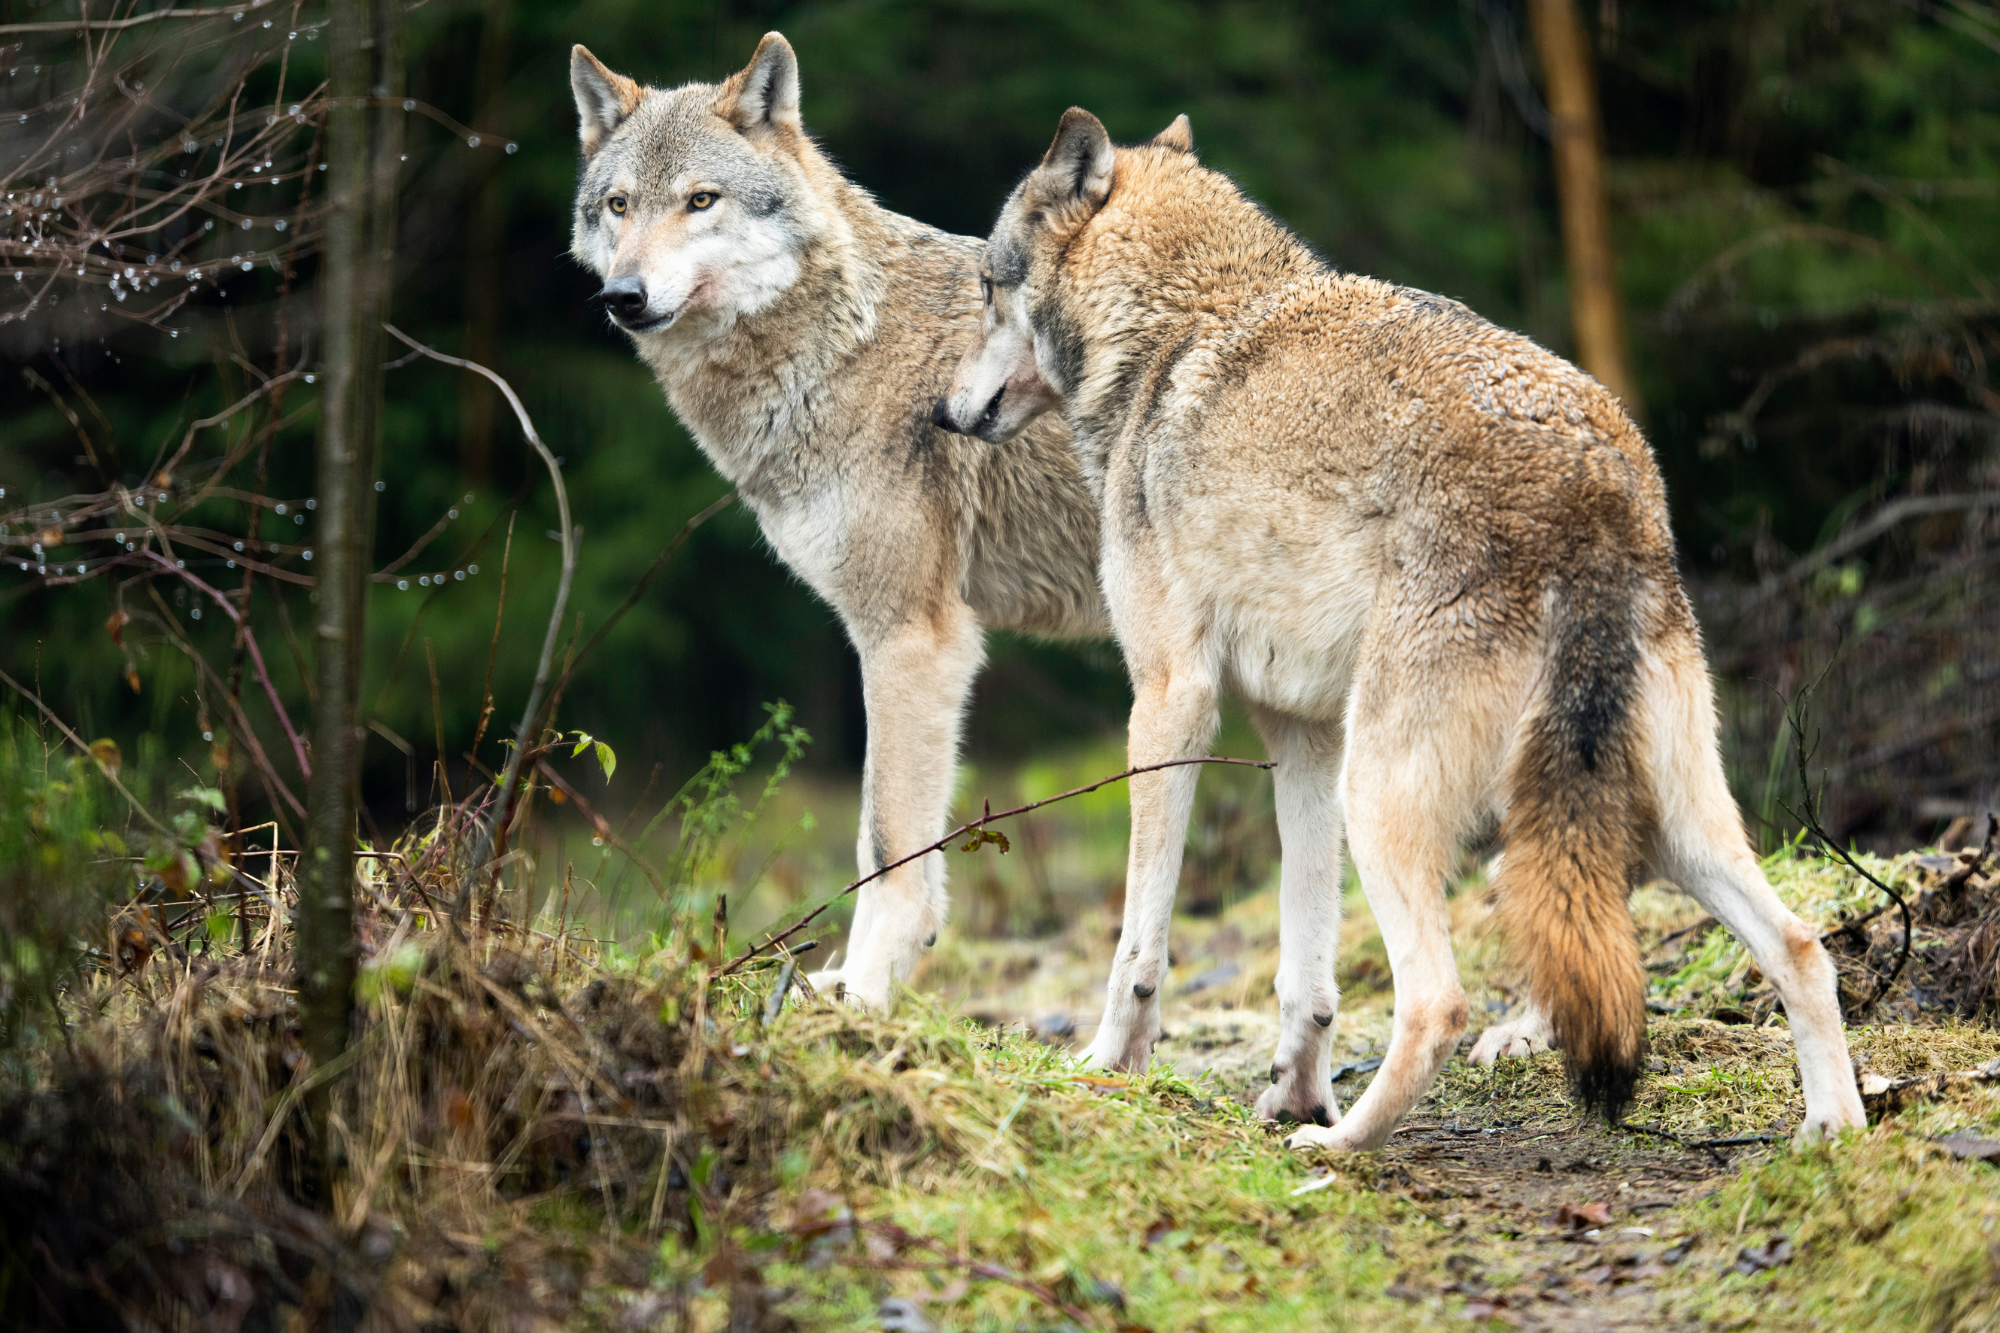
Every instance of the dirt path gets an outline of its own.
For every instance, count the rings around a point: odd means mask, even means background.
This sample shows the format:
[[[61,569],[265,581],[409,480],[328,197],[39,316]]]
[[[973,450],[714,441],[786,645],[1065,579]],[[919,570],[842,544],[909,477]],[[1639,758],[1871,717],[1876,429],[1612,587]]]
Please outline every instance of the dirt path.
[[[1455,1294],[1466,1297],[1473,1313],[1486,1313],[1521,1327],[1567,1329],[1694,1327],[1669,1320],[1656,1306],[1652,1282],[1687,1253],[1671,1221],[1673,1210],[1715,1190],[1729,1171],[1706,1154],[1686,1151],[1593,1127],[1481,1126],[1414,1120],[1404,1125],[1381,1155],[1374,1188],[1401,1192],[1458,1235],[1460,1241],[1446,1261],[1447,1281],[1406,1274],[1397,1293],[1415,1301]]]

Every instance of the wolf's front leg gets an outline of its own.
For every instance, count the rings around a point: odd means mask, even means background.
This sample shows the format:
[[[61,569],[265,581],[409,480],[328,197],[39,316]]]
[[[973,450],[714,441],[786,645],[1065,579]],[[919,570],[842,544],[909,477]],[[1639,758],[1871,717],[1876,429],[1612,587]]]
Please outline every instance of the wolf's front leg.
[[[1084,1056],[1086,1064],[1109,1069],[1144,1071],[1159,1033],[1159,991],[1167,979],[1170,920],[1198,773],[1196,764],[1139,774],[1130,780],[1131,831],[1123,924],[1108,983],[1105,1009],[1096,1036]],[[1161,669],[1137,680],[1128,741],[1129,763],[1134,767],[1199,756],[1213,733],[1217,718],[1217,692],[1211,676],[1197,671]]]
[[[1312,722],[1253,710],[1253,717],[1277,766],[1273,775],[1281,848],[1279,967],[1276,988],[1280,1009],[1280,1036],[1271,1071],[1271,1084],[1259,1097],[1256,1108],[1260,1118],[1329,1126],[1340,1117],[1330,1078],[1338,995],[1334,971],[1339,946],[1344,825],[1338,782],[1342,750],[1340,723]]]
[[[982,659],[981,631],[969,608],[956,603],[933,618],[903,624],[859,644],[867,727],[857,859],[862,876],[897,861],[934,841],[945,829],[964,705]],[[878,1008],[888,1005],[895,982],[907,978],[944,923],[947,905],[943,854],[932,853],[893,870],[859,889],[846,957],[839,969],[815,975],[814,988]]]

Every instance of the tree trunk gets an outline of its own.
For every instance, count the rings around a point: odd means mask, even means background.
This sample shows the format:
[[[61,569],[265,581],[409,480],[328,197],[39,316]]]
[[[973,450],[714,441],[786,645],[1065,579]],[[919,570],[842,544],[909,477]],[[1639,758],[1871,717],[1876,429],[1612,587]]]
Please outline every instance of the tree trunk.
[[[349,1036],[357,960],[351,911],[361,737],[358,713],[382,398],[383,327],[391,295],[402,118],[403,10],[401,0],[330,0],[330,109],[327,127],[328,192],[320,289],[324,383],[318,444],[315,529],[315,702],[307,835],[298,871],[297,964],[303,1044],[313,1067],[323,1069],[342,1054]],[[322,1083],[309,1103],[324,1136],[328,1086]],[[338,1166],[328,1154],[328,1180]]]
[[[1616,395],[1635,418],[1644,414],[1632,368],[1609,230],[1608,208],[1603,177],[1601,121],[1588,43],[1574,0],[1527,0],[1527,9],[1545,80],[1578,363]]]

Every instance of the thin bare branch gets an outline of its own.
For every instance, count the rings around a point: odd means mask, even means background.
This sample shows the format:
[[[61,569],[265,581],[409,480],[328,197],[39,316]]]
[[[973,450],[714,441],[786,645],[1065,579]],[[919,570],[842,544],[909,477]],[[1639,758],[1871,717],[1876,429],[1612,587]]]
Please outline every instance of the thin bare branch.
[[[989,823],[1023,814],[1090,792],[1137,775],[1177,767],[1208,764],[1243,766],[1268,770],[1275,767],[1275,761],[1261,761],[1232,757],[1204,756],[1133,767],[1071,790],[1000,812],[991,812],[989,802],[980,817],[964,824],[924,848],[889,863],[852,882],[794,924],[744,951],[719,970],[717,976],[729,976],[761,953],[796,934],[831,907],[834,902],[902,866],[942,850],[963,835],[983,833]]]

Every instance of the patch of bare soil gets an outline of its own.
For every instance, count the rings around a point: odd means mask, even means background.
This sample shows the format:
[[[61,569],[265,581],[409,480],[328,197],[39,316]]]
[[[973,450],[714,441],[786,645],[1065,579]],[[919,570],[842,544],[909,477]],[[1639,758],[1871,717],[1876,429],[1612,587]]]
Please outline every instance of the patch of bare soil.
[[[1561,1330],[1694,1328],[1657,1302],[1654,1283],[1689,1256],[1696,1242],[1676,1227],[1677,1210],[1719,1189],[1745,1156],[1746,1148],[1693,1148],[1548,1112],[1560,1104],[1557,1058],[1545,1057],[1531,1066],[1511,1061],[1498,1072],[1505,1089],[1474,1097],[1465,1085],[1492,1075],[1470,1073],[1456,1060],[1428,1099],[1378,1154],[1335,1161],[1331,1166],[1347,1181],[1404,1198],[1447,1232],[1446,1253],[1414,1256],[1390,1294],[1445,1315],[1449,1298],[1461,1298],[1465,1315],[1506,1326]],[[1156,1055],[1186,1075],[1208,1074],[1229,1097],[1248,1106],[1264,1084],[1276,1032],[1275,1017],[1252,1009],[1181,1011],[1169,1026]],[[1701,1022],[1660,1034],[1652,1067],[1666,1078],[1689,1062],[1792,1058],[1783,1036]],[[1346,1108],[1364,1091],[1380,1058],[1355,1058],[1335,1069],[1335,1091]]]
[[[1717,1189],[1732,1169],[1725,1154],[1693,1151],[1593,1125],[1481,1125],[1414,1119],[1401,1127],[1374,1163],[1373,1187],[1402,1194],[1455,1234],[1440,1280],[1433,1264],[1403,1274],[1391,1293],[1412,1301],[1462,1295],[1469,1314],[1524,1328],[1571,1329],[1694,1327],[1674,1322],[1655,1302],[1653,1283],[1686,1257],[1692,1244],[1666,1223],[1672,1211]]]

